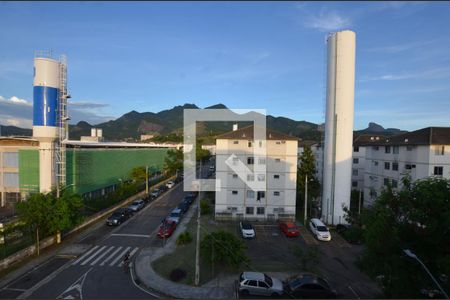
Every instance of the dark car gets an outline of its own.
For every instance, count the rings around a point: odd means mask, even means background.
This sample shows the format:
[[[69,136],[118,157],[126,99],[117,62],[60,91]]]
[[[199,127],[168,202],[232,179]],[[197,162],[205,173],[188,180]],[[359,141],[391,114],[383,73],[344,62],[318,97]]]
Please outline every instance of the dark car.
[[[145,196],[142,198],[144,200],[145,204],[148,204],[151,200],[151,195],[150,194]]]
[[[166,185],[163,185],[159,186],[159,189],[161,193],[165,192],[169,189],[168,188]]]
[[[190,205],[194,202],[195,198],[195,197],[190,196],[192,195],[189,195],[185,196],[183,201],[185,201]]]
[[[187,199],[183,200],[178,206],[178,207],[183,213],[183,214],[187,212],[189,208],[190,204]]]
[[[115,226],[119,225],[124,222],[132,216],[132,211],[127,208],[119,208],[121,209],[117,209],[111,216],[107,218],[106,223],[106,224],[111,226]]]
[[[290,278],[284,282],[284,289],[287,295],[288,295],[292,298],[299,298],[320,299],[335,298],[337,297],[337,293],[329,284],[326,280],[322,278],[317,275],[310,273],[301,273],[300,275],[294,276]]]

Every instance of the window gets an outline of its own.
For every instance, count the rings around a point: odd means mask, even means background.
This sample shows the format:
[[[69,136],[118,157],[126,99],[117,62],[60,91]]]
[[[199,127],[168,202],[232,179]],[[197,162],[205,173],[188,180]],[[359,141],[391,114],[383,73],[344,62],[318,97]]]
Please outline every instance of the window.
[[[261,165],[265,165],[266,163],[266,159],[264,158],[259,158],[258,160],[258,164]]]
[[[252,174],[248,174],[247,177],[247,181],[254,181],[254,175]]]
[[[393,154],[399,154],[399,146],[393,146]]]
[[[269,287],[266,283],[262,281],[258,281],[258,286],[264,288],[269,288]]]
[[[261,148],[263,144],[262,145],[262,141],[259,141],[259,147]]]
[[[276,158],[275,161],[276,162],[278,163],[282,161],[281,160],[280,158]]]
[[[18,152],[5,152],[3,155],[3,166],[5,167],[18,168]]]
[[[280,175],[279,174],[275,174],[273,177],[275,178],[273,179],[279,179],[280,177]]]
[[[255,196],[255,192],[252,190],[247,190],[247,198],[254,198]]]
[[[247,157],[247,164],[252,165],[254,164],[254,158],[252,157]]]
[[[398,171],[398,163],[397,162],[393,162],[392,165],[392,170],[394,171]]]
[[[257,175],[258,181],[262,181],[261,182],[265,181],[265,174],[259,174]]]
[[[405,164],[405,169],[410,170],[417,167],[416,166],[415,164],[414,164]]]
[[[265,208],[263,207],[257,207],[257,214],[260,215],[264,215],[265,213]]]
[[[389,146],[385,146],[385,153],[391,153],[391,147]]]
[[[234,179],[238,178],[238,175],[237,174],[233,174],[232,176]]]
[[[377,146],[373,146],[373,150],[375,151],[378,151],[379,149],[379,147]]]
[[[258,191],[257,194],[257,201],[261,201],[260,200],[265,198],[265,191]]]
[[[234,141],[233,144],[239,144],[239,141]]]
[[[281,141],[276,141],[277,146],[278,145],[281,144]]]
[[[408,151],[412,151],[413,150],[413,146],[407,146],[406,149]]]
[[[436,145],[435,147],[434,145],[435,155],[444,155],[445,151],[445,146],[441,145]]]
[[[357,187],[358,183],[357,181],[352,181],[352,187]]]
[[[388,178],[384,178],[384,185],[387,186],[389,185],[389,179]]]
[[[246,207],[246,214],[253,215],[254,213],[254,207]]]
[[[390,162],[385,162],[384,165],[384,169],[386,170],[390,170]]]
[[[249,286],[255,286],[256,288],[257,284],[256,280],[250,280],[248,283]]]
[[[354,146],[353,149],[354,152],[359,152],[359,146]]]
[[[392,186],[393,188],[397,188],[398,186],[398,181],[396,180],[392,180]]]
[[[443,167],[441,166],[435,166],[434,169],[434,175],[438,176],[442,176],[443,174]]]
[[[19,187],[19,173],[10,173],[5,172],[3,178],[3,183],[5,187]]]
[[[278,191],[274,191],[273,195],[276,196],[280,196],[280,192]]]
[[[237,195],[238,193],[238,191],[234,190],[232,192],[233,195]]]
[[[248,141],[248,147],[252,147],[252,141]]]
[[[352,175],[355,176],[359,175],[358,174],[358,169],[353,169],[352,171]]]
[[[358,164],[359,162],[359,158],[353,158],[353,164]]]
[[[374,166],[378,166],[378,161],[373,161],[374,165]]]

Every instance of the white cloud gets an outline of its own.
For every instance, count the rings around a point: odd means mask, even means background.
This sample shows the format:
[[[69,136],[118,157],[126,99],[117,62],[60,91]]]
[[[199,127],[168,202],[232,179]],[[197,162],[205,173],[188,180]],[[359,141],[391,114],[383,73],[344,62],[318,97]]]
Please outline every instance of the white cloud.
[[[347,17],[342,16],[336,11],[327,11],[323,10],[317,15],[313,15],[307,18],[304,23],[305,27],[316,29],[320,31],[325,32],[334,31],[350,27],[352,25],[352,21]]]
[[[12,96],[9,100],[15,103],[28,104],[29,104],[26,100],[19,98],[15,96]]]
[[[445,78],[450,76],[450,67],[446,67],[442,68],[436,68],[414,73],[392,74],[388,74],[376,76],[367,76],[358,81],[361,82],[376,81],[392,81],[408,79],[426,79]]]

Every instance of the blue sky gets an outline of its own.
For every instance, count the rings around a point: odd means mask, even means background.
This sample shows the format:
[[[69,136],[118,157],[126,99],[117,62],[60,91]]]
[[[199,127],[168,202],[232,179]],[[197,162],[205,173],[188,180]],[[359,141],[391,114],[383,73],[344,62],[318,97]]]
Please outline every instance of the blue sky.
[[[74,123],[82,119],[94,124],[117,117],[131,110],[156,112],[186,103],[194,103],[201,107],[222,103],[231,108],[264,108],[269,114],[320,123],[324,121],[325,71],[325,38],[328,32],[343,29],[354,29],[357,34],[357,59],[355,101],[355,129],[364,129],[371,120],[384,126],[412,130],[430,126],[450,126],[450,3],[400,2],[129,2],[55,2],[23,3],[0,2],[0,124],[13,124],[26,127],[31,127],[32,69],[34,50],[51,49],[56,54],[66,54],[69,62],[69,90],[73,97],[70,112]]]

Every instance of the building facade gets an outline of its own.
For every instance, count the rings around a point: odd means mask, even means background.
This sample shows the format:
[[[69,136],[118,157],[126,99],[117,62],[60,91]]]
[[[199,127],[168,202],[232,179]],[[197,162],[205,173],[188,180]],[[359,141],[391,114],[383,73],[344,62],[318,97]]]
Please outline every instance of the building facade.
[[[402,186],[402,177],[409,175],[412,181],[432,176],[440,177],[450,179],[450,128],[446,127],[429,127],[426,128],[390,137],[375,138],[369,141],[359,143],[359,151],[363,150],[365,153],[363,188],[364,194],[364,205],[371,205],[377,198],[383,189],[390,185],[395,189],[400,189]],[[354,181],[359,180],[359,171],[362,169],[358,169],[358,177],[353,176]]]
[[[255,143],[253,139],[253,125],[218,136],[216,140],[216,187],[215,214],[216,218],[225,218],[259,220],[273,220],[283,218],[294,219],[296,210],[297,153],[298,149],[297,138],[269,130],[266,133],[266,140]],[[247,180],[265,182],[266,190],[253,190],[225,162],[232,154],[236,155],[235,160],[240,160],[248,169],[253,170],[255,164],[266,165],[266,174],[246,174]],[[266,157],[254,157],[254,147],[266,147]]]

